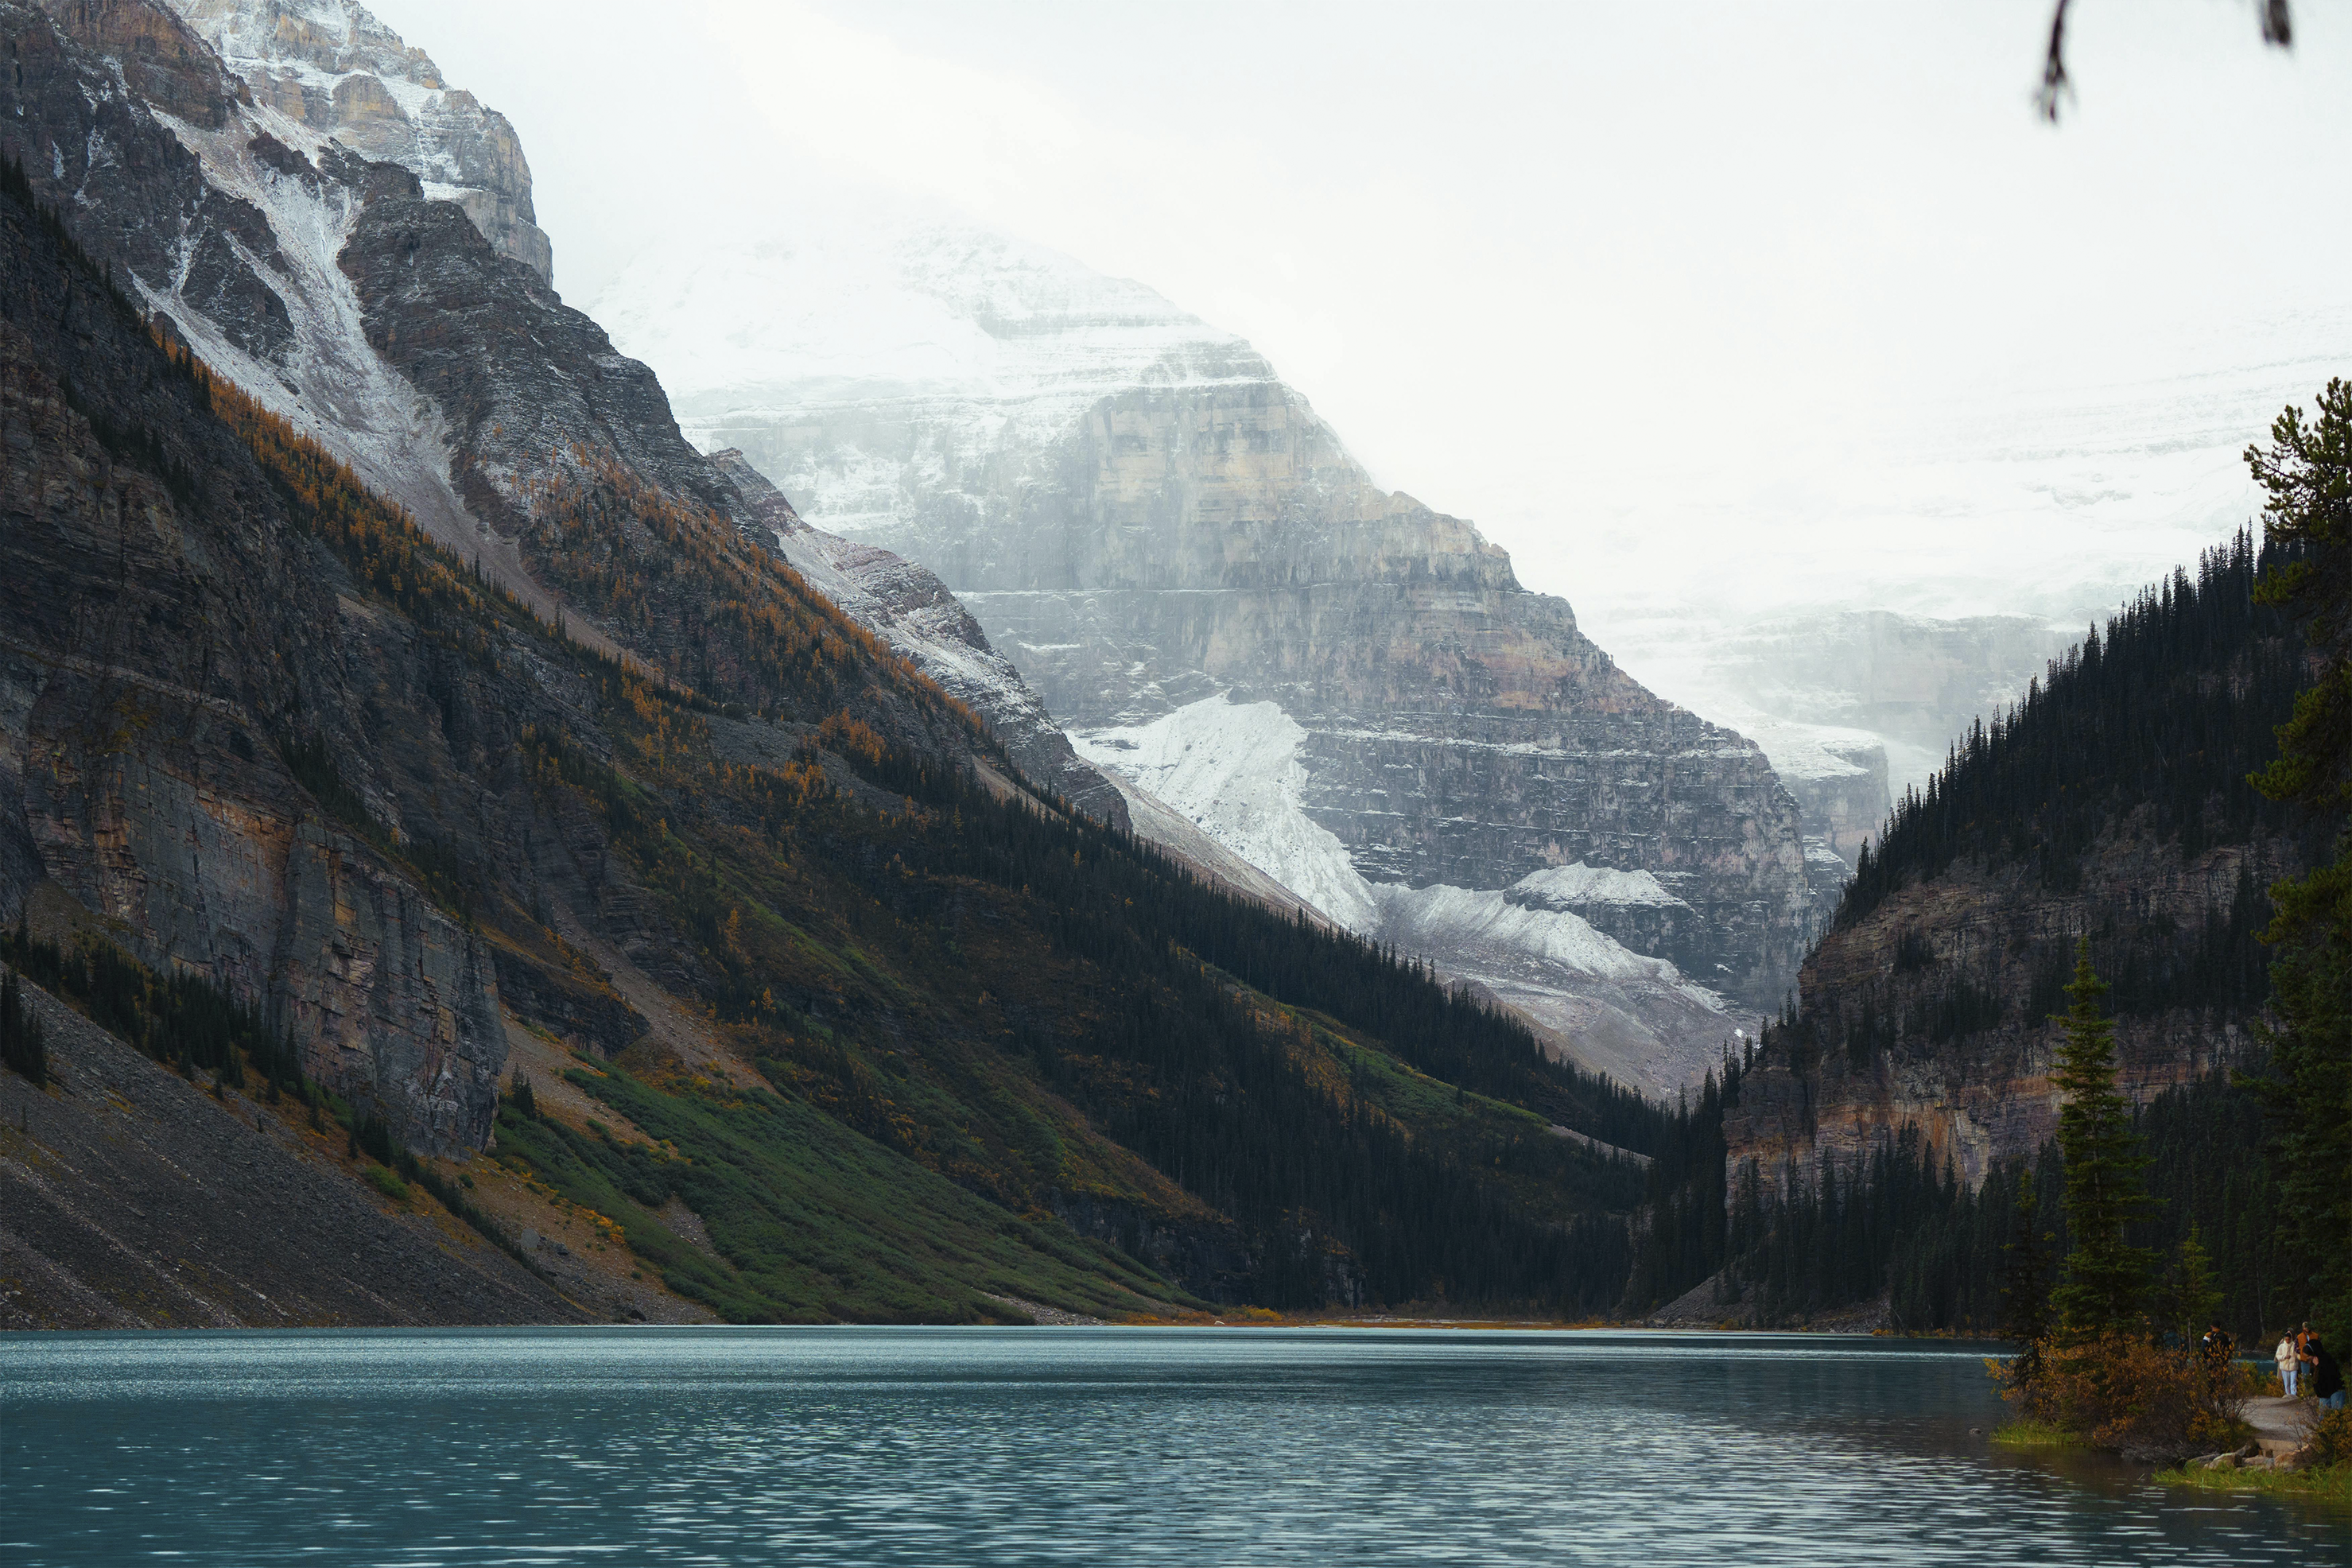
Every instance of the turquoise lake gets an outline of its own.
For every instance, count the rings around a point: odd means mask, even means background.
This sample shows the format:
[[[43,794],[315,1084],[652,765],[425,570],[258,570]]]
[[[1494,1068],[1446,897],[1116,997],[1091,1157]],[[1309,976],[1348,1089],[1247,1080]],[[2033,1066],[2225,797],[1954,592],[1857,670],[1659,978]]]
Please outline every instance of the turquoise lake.
[[[2165,1490],[2120,1464],[2024,1460],[1990,1451],[1980,1435],[2001,1416],[1976,1346],[1806,1337],[1405,1331],[1402,1330],[640,1330],[31,1335],[0,1339],[0,1561],[16,1568],[72,1564],[434,1564],[1561,1563],[2216,1564],[2352,1563],[2352,1518],[2307,1507]]]

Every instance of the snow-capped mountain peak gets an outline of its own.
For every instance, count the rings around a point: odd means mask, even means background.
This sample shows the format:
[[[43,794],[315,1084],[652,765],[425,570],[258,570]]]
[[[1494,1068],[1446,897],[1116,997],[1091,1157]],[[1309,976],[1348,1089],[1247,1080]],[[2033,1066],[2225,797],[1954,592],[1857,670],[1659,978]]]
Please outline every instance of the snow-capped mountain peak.
[[[418,176],[428,197],[457,202],[495,247],[552,281],[551,243],[537,225],[529,168],[512,125],[466,90],[449,88],[432,60],[352,0],[170,0],[176,11],[247,83],[257,102],[367,157],[399,163]]]

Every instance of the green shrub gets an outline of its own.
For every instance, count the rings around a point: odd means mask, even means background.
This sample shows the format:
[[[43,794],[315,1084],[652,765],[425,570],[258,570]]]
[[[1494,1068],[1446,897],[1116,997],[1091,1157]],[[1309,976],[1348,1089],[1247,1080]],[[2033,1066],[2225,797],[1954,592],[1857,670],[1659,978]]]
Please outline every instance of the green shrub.
[[[406,1203],[411,1195],[409,1186],[393,1171],[382,1165],[371,1164],[365,1172],[365,1179],[383,1194],[395,1202]]]

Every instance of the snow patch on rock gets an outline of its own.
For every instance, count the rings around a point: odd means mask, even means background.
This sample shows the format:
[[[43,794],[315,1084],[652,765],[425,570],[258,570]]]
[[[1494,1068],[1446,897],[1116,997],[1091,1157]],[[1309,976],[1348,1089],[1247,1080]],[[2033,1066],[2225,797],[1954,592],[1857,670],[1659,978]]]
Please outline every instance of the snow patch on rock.
[[[1687,903],[1671,892],[1649,871],[1591,867],[1580,861],[1532,873],[1513,886],[1508,894],[1513,903],[1543,910],[1568,911],[1590,907],[1603,906],[1688,909]]]
[[[1337,924],[1370,936],[1380,926],[1381,908],[1338,837],[1308,818],[1300,805],[1307,773],[1298,756],[1307,732],[1274,701],[1233,704],[1221,696],[1188,705],[1150,724],[1101,730],[1072,737],[1081,754],[1097,766],[1119,773],[1192,821],[1201,830],[1301,898]]]
[[[156,116],[200,162],[208,183],[260,208],[271,226],[284,268],[265,272],[285,304],[293,331],[291,344],[277,362],[266,363],[241,349],[194,303],[139,282],[144,304],[167,315],[201,358],[247,393],[347,462],[372,489],[400,502],[435,538],[469,556],[479,548],[476,527],[450,482],[451,447],[446,423],[435,404],[382,360],[368,342],[357,292],[336,263],[362,208],[360,194],[338,181],[289,174],[257,157],[251,142],[264,132],[316,164],[331,152],[331,139],[266,107],[242,108],[220,132],[206,131],[156,110]]]
[[[1593,926],[1576,907],[1687,908],[1651,874],[1578,864],[1536,872],[1507,890],[1370,882],[1357,871],[1339,838],[1307,817],[1300,804],[1307,774],[1299,756],[1307,732],[1275,702],[1234,703],[1221,696],[1192,703],[1148,724],[1101,729],[1072,737],[1081,754],[1136,791],[1135,827],[1147,838],[1171,840],[1163,813],[1297,896],[1333,923],[1425,960],[1447,980],[1472,987],[1520,1012],[1563,1054],[1653,1094],[1669,1095],[1718,1060],[1724,1044],[1743,1024],[1715,993],[1686,979],[1671,962],[1633,952]]]

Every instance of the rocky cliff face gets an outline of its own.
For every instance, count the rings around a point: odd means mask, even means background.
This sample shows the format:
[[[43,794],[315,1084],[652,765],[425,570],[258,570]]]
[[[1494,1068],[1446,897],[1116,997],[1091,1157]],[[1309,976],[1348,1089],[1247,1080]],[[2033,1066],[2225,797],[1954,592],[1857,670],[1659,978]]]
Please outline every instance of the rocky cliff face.
[[[1074,731],[1148,725],[1201,702],[1272,703],[1302,728],[1300,806],[1370,883],[1501,891],[1535,871],[1573,865],[1650,873],[1691,911],[1669,940],[1652,920],[1597,912],[1594,924],[1643,953],[1672,957],[1695,980],[1755,1005],[1778,1002],[1811,932],[1818,898],[1794,805],[1755,745],[1654,697],[1582,636],[1567,604],[1521,588],[1506,556],[1467,523],[1377,488],[1331,432],[1256,354],[1141,289],[992,237],[924,231],[872,259],[893,301],[858,312],[860,331],[894,308],[907,320],[906,344],[879,343],[876,374],[845,383],[831,323],[793,320],[756,329],[719,357],[671,343],[725,302],[738,318],[761,310],[757,289],[784,288],[795,257],[775,252],[646,265],[599,304],[627,342],[687,377],[680,405],[690,434],[739,447],[824,527],[884,545],[937,572]]]
[[[364,8],[345,0],[173,0],[173,8],[247,85],[252,100],[335,140],[364,159],[397,163],[418,176],[427,195],[457,204],[501,254],[525,264],[545,282],[552,282],[551,242],[536,225],[529,166],[510,122],[462,89],[449,88],[428,56],[406,44]]]
[[[886,551],[838,538],[807,525],[780,490],[732,450],[721,450],[711,459],[737,493],[730,510],[746,531],[763,536],[811,585],[984,720],[1012,759],[1031,779],[1087,816],[1123,829],[1131,826],[1128,803],[1106,774],[1081,759],[1018,670],[993,649],[976,621],[936,575]]]
[[[14,917],[45,899],[164,970],[192,969],[266,1006],[306,1043],[309,1070],[335,1089],[377,1106],[416,1147],[441,1152],[478,1148],[487,1137],[506,1045],[489,951],[363,838],[322,811],[281,760],[281,744],[381,731],[397,721],[383,687],[417,682],[419,648],[383,634],[288,534],[266,481],[194,417],[159,426],[141,405],[155,373],[143,329],[100,289],[63,288],[27,259],[36,243],[9,203],[6,322],[0,324],[0,420],[8,456],[0,503],[0,574],[9,584],[0,686],[0,911]],[[378,779],[355,771],[353,785],[381,797]]]
[[[2194,857],[2126,828],[2089,856],[2078,888],[2053,893],[2026,866],[1969,862],[1890,899],[1854,927],[1828,935],[1805,964],[1799,993],[1809,1041],[1781,1041],[1743,1079],[1739,1102],[1727,1113],[1727,1142],[1734,1165],[1753,1160],[1767,1173],[1811,1172],[1825,1160],[1848,1172],[1906,1124],[1920,1129],[1928,1150],[1976,1184],[1995,1161],[2032,1157],[2055,1132],[2060,1100],[2048,1078],[2062,1036],[2049,1016],[2063,1009],[2076,938],[2128,921],[2135,930],[2168,933],[2176,962],[2185,967],[2232,924],[2259,925],[2260,891],[2297,860],[2294,846],[2276,841],[2215,848]],[[2243,1055],[2252,1043],[2252,1017],[2201,1005],[2152,1008],[2117,1020],[2120,1081],[2137,1103]]]

